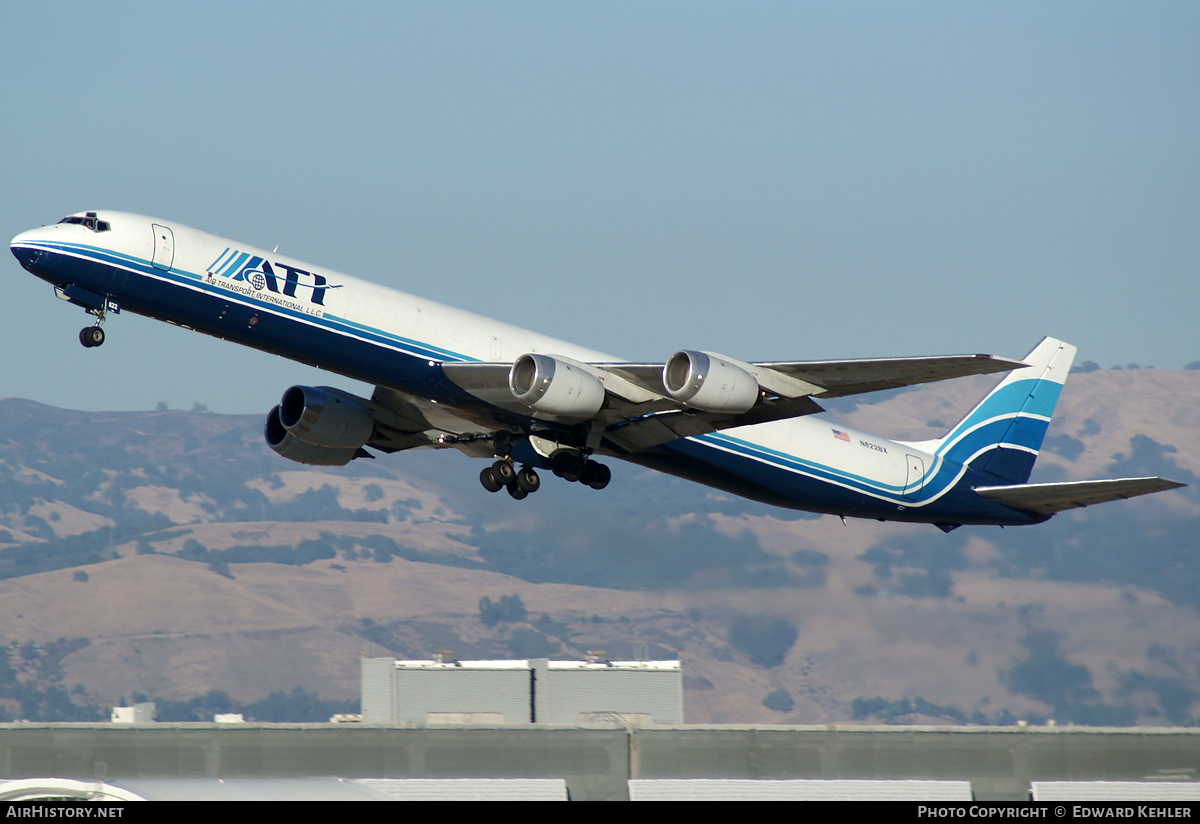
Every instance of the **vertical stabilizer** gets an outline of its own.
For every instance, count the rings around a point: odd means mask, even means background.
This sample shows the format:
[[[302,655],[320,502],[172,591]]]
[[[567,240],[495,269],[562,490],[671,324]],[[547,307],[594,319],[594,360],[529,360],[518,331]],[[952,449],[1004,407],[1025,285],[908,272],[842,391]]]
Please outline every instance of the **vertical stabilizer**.
[[[1027,367],[1014,370],[943,438],[937,441],[936,452],[942,457],[993,475],[1002,483],[1019,484],[1028,480],[1062,388],[1076,353],[1075,347],[1055,339],[1045,337],[1024,359]]]

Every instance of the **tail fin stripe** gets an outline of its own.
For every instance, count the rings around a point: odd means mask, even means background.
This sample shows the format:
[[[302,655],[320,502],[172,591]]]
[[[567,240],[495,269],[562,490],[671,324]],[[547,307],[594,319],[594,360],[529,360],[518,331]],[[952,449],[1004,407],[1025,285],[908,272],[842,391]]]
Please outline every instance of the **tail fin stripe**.
[[[1039,449],[1050,422],[1039,418],[1016,416],[998,417],[982,423],[967,432],[962,433],[958,439],[939,447],[937,453],[940,457],[961,463],[968,460],[990,446],[997,446],[1001,444],[1025,447],[1036,453]]]
[[[953,441],[967,430],[987,420],[1003,415],[1024,414],[1042,416],[1049,420],[1056,405],[1062,386],[1052,381],[1034,379],[1016,382],[999,387],[967,416],[943,439],[944,443]]]
[[[1027,480],[1044,438],[1076,350],[1072,346],[1047,337],[1025,357],[1028,367],[1012,372],[944,437],[938,441],[934,451],[939,457],[991,473],[1000,479],[1012,483],[1023,483]]]

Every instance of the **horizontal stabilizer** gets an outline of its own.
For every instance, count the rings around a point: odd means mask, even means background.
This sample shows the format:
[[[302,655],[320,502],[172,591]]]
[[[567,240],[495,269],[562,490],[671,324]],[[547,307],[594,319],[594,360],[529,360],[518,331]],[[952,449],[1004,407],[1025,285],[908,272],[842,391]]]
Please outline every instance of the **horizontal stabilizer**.
[[[1187,486],[1182,483],[1159,477],[1138,478],[984,487],[977,487],[974,491],[985,498],[1009,507],[1042,515],[1051,515],[1057,512],[1115,500],[1125,499]]]

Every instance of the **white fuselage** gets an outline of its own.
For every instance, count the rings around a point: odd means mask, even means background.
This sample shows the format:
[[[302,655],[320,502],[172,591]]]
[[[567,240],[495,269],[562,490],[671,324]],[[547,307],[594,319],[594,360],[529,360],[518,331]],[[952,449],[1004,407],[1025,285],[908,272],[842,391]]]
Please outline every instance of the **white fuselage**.
[[[498,321],[164,220],[117,212],[97,213],[111,227],[102,233],[76,224],[58,224],[24,233],[13,240],[13,251],[32,272],[57,285],[68,282],[119,301],[122,307],[397,390],[420,400],[446,402],[437,373],[444,362],[510,363],[525,353],[556,355],[587,363],[620,363],[621,359]],[[953,480],[921,493],[924,484],[936,476],[947,477],[942,457],[921,445],[898,442],[858,432],[821,415],[809,415],[682,439],[652,458],[621,456],[772,503],[841,514],[928,521],[936,516],[914,512],[936,505],[966,470],[959,466],[951,473]],[[452,436],[480,432],[478,418],[442,414],[436,425]],[[108,276],[89,275],[96,262],[108,265]],[[686,453],[689,469],[676,469],[673,459]],[[692,466],[697,461],[711,465],[711,478]]]

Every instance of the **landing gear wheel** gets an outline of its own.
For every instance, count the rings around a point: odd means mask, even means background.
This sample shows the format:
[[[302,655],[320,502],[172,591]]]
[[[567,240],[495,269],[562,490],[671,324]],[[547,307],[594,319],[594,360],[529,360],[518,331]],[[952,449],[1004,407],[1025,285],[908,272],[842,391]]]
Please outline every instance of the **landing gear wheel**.
[[[516,478],[516,482],[519,487],[527,493],[532,493],[537,491],[540,486],[540,478],[534,469],[526,468],[518,472]]]
[[[556,460],[555,467],[556,474],[570,482],[574,482],[579,481],[583,474],[586,466],[582,458],[577,455],[567,453]]]
[[[490,466],[484,468],[480,474],[480,482],[487,491],[494,493],[499,491],[504,485],[498,482],[495,477],[493,472],[493,468]]]
[[[529,493],[520,487],[516,482],[507,487],[508,492],[511,497],[517,500],[521,500],[527,497]]]
[[[80,341],[83,346],[88,348],[97,347],[103,344],[105,339],[105,334],[102,328],[98,326],[86,327],[80,331],[79,336]]]
[[[516,480],[516,471],[511,462],[503,460],[498,460],[491,467],[492,473],[496,481],[505,486],[509,486]]]
[[[606,487],[609,483],[611,479],[611,472],[606,465],[594,462],[588,462],[583,473],[582,482],[596,490],[600,490]]]

